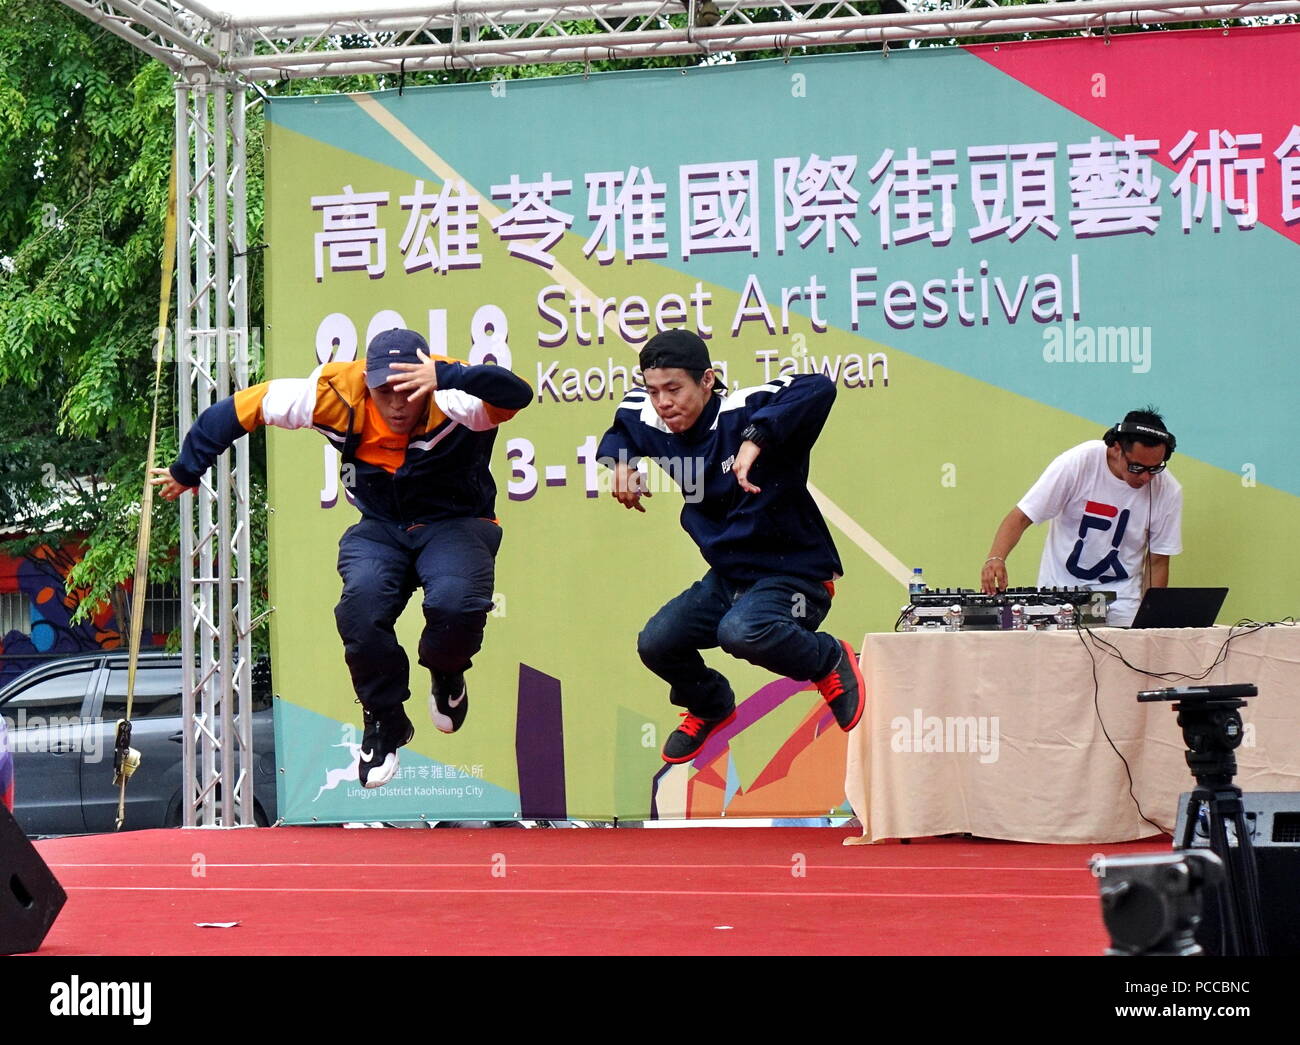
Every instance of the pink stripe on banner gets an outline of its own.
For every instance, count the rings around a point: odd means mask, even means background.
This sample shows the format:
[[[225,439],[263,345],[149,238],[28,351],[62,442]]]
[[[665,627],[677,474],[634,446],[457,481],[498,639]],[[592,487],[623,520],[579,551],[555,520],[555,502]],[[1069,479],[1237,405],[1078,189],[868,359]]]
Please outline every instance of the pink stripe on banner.
[[[1300,220],[1287,223],[1283,217],[1282,162],[1274,153],[1300,121],[1295,83],[1296,56],[1300,51],[1300,25],[1251,29],[1177,31],[968,46],[968,52],[1121,140],[1126,134],[1160,141],[1153,158],[1173,172],[1180,171],[1194,152],[1209,148],[1211,131],[1227,132],[1234,136],[1260,134],[1260,145],[1238,150],[1243,159],[1264,161],[1258,173],[1259,222],[1300,244]],[[1169,196],[1167,178],[1161,194],[1166,209],[1160,224],[1180,225],[1178,201]],[[1190,130],[1197,135],[1189,151],[1175,162],[1169,154]],[[1300,157],[1300,150],[1292,149],[1287,155],[1293,163]],[[1064,153],[1069,143],[1061,142],[1061,163],[1069,163]],[[1226,225],[1236,220],[1224,213]]]
[[[809,683],[782,678],[765,685],[748,698],[738,704],[736,719],[728,726],[716,732],[709,737],[692,763],[698,770],[720,755],[733,738],[793,696],[809,687]]]

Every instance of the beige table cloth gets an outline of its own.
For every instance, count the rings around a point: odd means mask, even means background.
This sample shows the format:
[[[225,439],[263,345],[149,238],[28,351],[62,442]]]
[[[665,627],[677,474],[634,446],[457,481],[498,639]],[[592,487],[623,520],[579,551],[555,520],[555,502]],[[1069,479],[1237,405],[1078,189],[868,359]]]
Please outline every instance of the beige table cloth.
[[[1166,831],[1174,829],[1179,795],[1195,786],[1185,761],[1185,744],[1171,703],[1137,703],[1137,691],[1198,683],[1163,680],[1139,673],[1091,645],[1092,657],[1075,632],[968,631],[932,632],[867,634],[860,659],[868,691],[868,710],[849,738],[846,793],[863,826],[863,841],[957,833],[1028,842],[1098,844],[1148,837],[1158,832],[1140,816],[1123,762],[1107,742],[1102,723],[1131,768],[1134,795],[1144,814]],[[1199,684],[1254,683],[1260,691],[1242,711],[1245,727],[1235,783],[1245,791],[1300,792],[1300,627],[1273,626],[1233,637],[1224,661]],[[1102,628],[1093,635],[1114,645],[1130,663],[1145,670],[1197,674],[1214,662],[1229,634],[1229,628],[1133,630]],[[1099,697],[1094,702],[1094,658]]]

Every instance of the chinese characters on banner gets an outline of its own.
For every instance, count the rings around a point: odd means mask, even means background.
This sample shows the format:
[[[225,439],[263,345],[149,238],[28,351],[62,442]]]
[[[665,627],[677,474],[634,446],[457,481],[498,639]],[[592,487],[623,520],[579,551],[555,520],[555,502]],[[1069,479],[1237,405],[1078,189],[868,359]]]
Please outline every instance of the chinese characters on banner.
[[[670,222],[667,185],[648,166],[584,174],[587,219],[595,225],[581,252],[607,266],[621,249],[626,262],[727,252],[762,253],[766,223],[776,252],[813,247],[820,240],[829,254],[845,243],[858,247],[870,215],[882,250],[925,241],[938,248],[963,237],[974,244],[1002,237],[1013,243],[1028,235],[1081,238],[1157,232],[1165,215],[1161,192],[1178,201],[1178,228],[1185,233],[1201,223],[1220,233],[1230,222],[1247,231],[1259,222],[1259,184],[1271,160],[1277,165],[1283,222],[1300,219],[1300,126],[1295,126],[1269,155],[1261,134],[1212,129],[1202,135],[1190,130],[1168,150],[1175,175],[1158,176],[1154,166],[1162,143],[1133,137],[1068,144],[1046,142],[967,146],[961,171],[958,150],[884,149],[869,167],[855,155],[776,157],[768,181],[755,160],[680,165],[676,179],[678,206]],[[404,224],[398,243],[404,274],[482,268],[482,237],[495,234],[513,256],[549,270],[557,264],[552,249],[573,226],[582,189],[575,194],[574,180],[545,171],[533,182],[515,173],[488,188],[496,217],[481,221],[482,199],[460,180],[450,180],[432,192],[418,179],[393,210],[389,192],[359,192],[347,184],[338,195],[311,196],[311,208],[321,211],[322,227],[315,235],[315,280],[321,283],[328,273],[363,271],[372,279],[384,278],[389,266],[387,215],[400,213]],[[1059,170],[1069,194],[1068,211],[1058,214]]]

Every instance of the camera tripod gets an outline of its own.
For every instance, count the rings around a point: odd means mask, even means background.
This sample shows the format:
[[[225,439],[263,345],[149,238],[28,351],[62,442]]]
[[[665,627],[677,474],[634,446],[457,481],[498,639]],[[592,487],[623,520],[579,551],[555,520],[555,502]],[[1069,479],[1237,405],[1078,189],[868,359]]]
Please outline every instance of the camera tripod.
[[[1178,849],[1191,850],[1202,808],[1206,810],[1209,847],[1223,861],[1224,877],[1217,890],[1222,945],[1218,952],[1225,956],[1261,956],[1267,953],[1260,907],[1260,893],[1254,852],[1240,789],[1232,783],[1238,767],[1233,753],[1242,741],[1242,721],[1238,709],[1245,706],[1247,697],[1258,695],[1255,685],[1243,684],[1179,688],[1139,693],[1139,701],[1166,700],[1179,702],[1174,705],[1187,747],[1186,760],[1198,786],[1188,796],[1183,836],[1175,841]]]

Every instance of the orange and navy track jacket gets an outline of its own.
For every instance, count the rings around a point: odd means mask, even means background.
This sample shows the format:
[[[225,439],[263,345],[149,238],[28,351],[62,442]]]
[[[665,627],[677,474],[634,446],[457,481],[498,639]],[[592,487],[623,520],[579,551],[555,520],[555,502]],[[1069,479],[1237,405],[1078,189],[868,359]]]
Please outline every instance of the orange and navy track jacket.
[[[531,402],[531,386],[505,368],[490,364],[473,366],[436,356],[438,389],[426,398],[430,416],[406,438],[389,433],[367,391],[364,360],[322,364],[306,379],[277,379],[250,387],[203,410],[187,434],[170,474],[183,485],[194,487],[213,462],[240,437],[264,424],[289,429],[311,427],[322,433],[342,455],[354,499],[363,516],[408,526],[456,517],[494,518],[496,488],[488,467],[497,426]]]

